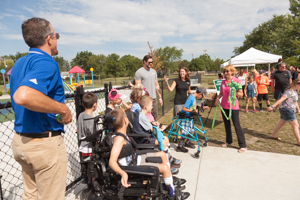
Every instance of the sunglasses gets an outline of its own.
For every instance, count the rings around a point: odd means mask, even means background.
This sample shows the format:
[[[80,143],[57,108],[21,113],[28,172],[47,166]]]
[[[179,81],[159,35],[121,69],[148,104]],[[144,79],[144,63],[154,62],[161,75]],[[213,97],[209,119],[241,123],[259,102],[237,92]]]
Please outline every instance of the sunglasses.
[[[153,64],[153,62],[148,62],[149,64]]]
[[[226,70],[225,69],[224,73],[228,72],[227,73],[230,71]]]
[[[59,39],[60,37],[59,33],[50,33],[52,34],[48,34],[53,37],[55,36],[56,39]]]

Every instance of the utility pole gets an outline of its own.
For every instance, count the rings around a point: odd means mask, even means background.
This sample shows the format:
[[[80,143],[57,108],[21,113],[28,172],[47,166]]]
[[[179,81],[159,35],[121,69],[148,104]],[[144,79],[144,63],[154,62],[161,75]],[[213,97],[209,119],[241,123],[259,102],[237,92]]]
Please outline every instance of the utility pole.
[[[207,72],[207,67],[206,63],[207,53],[206,55],[207,50],[206,49],[202,51],[206,52],[205,53],[205,75]]]

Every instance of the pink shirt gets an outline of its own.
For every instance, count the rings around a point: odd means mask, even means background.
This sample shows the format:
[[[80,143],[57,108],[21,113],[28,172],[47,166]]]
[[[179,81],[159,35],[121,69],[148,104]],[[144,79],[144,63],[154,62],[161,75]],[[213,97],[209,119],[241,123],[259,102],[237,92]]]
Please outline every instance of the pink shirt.
[[[223,96],[221,102],[221,107],[224,109],[230,109],[230,103],[228,101],[229,91],[230,87],[226,85],[227,81],[225,80],[223,80],[221,84],[220,89],[222,92]],[[236,106],[233,106],[232,104],[232,110],[239,110],[239,106],[238,97],[236,97]],[[233,79],[236,83],[240,83],[241,82],[238,78],[234,77],[232,77],[232,81]]]
[[[151,122],[154,122],[155,120],[152,114],[151,113],[147,113],[146,116]]]

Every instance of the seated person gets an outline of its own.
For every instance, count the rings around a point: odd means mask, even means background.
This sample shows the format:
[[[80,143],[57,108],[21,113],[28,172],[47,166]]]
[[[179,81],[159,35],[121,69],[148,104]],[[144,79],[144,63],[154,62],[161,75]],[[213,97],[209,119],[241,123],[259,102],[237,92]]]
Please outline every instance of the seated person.
[[[113,122],[113,126],[117,133],[122,134],[127,137],[127,141],[124,137],[116,135],[113,139],[113,144],[110,156],[109,163],[110,168],[121,176],[121,183],[125,188],[130,187],[130,184],[127,183],[128,179],[127,173],[120,168],[118,165],[127,166],[131,163],[133,159],[132,154],[130,155],[129,151],[125,151],[125,146],[129,145],[134,152],[130,139],[126,136],[126,132],[129,121],[126,115],[123,110],[119,109],[115,109],[109,114],[115,117],[116,121]],[[162,175],[165,183],[168,189],[168,195],[172,197],[174,194],[174,190],[173,179],[170,170],[170,165],[165,153],[161,152],[156,152],[154,153],[148,153],[137,156],[136,160],[137,166],[142,165],[148,165],[158,167],[159,171]],[[162,163],[147,163],[146,160],[147,157],[159,157],[162,159]],[[126,157],[119,158],[121,153],[124,155],[127,153]]]
[[[85,109],[85,111],[81,113],[80,114],[77,121],[78,134],[79,140],[86,137],[91,135],[98,130],[98,127],[95,125],[94,120],[84,120],[93,118],[93,112],[96,111],[98,98],[97,97],[94,93],[88,92],[82,96],[82,104]],[[80,142],[79,153],[80,151],[83,158],[91,155],[92,151],[92,142],[82,141]]]
[[[189,96],[185,103],[181,112],[184,112],[188,117],[190,114],[190,112],[197,112],[198,114],[197,105],[197,99],[202,99],[203,97],[207,98],[207,92],[205,88],[203,87],[198,87],[194,93]],[[187,150],[184,146],[191,148],[195,148],[195,146],[187,139],[183,147],[184,139],[182,136],[179,140],[179,143],[177,148],[176,151],[183,152],[188,152],[188,148]],[[187,130],[185,131],[182,130],[182,134],[186,135],[187,133],[186,131],[190,132],[191,134],[194,133],[194,128],[191,120],[182,120],[181,123],[182,129]],[[203,109],[209,109],[209,107],[207,106],[203,106]]]
[[[108,95],[109,103],[106,108],[105,113],[106,114],[110,113],[113,109],[115,109],[116,106],[119,106],[123,104],[125,107],[125,108],[129,110],[130,108],[130,106],[123,100],[127,97],[126,96],[120,93],[119,94],[117,90],[113,88],[113,90],[112,88]]]
[[[133,126],[136,133],[145,134],[150,134],[153,130],[153,125],[159,127],[159,122],[150,122],[150,121],[146,116],[147,113],[151,113],[153,106],[153,99],[149,96],[142,96],[139,101],[140,106],[141,108],[141,112],[137,114],[133,123]],[[164,151],[167,155],[169,159],[172,164],[179,165],[181,162],[181,160],[177,159],[171,157],[170,145],[168,137],[164,136],[163,137],[163,145]],[[148,143],[152,144],[159,145],[158,141],[153,137],[149,137],[151,138],[141,139],[136,139],[138,143]],[[173,168],[172,170],[177,171],[171,173],[175,173],[178,171],[177,170]]]

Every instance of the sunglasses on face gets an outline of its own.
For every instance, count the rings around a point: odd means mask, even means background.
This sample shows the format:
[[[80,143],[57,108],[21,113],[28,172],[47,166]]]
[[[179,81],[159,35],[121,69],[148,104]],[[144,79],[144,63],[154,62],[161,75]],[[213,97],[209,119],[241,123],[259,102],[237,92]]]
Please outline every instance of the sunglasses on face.
[[[153,62],[148,62],[149,64],[153,64]]]
[[[49,34],[51,37],[55,37],[57,39],[61,38],[60,37],[59,33],[53,33]]]
[[[225,69],[224,73],[228,73],[230,71],[226,70]]]

